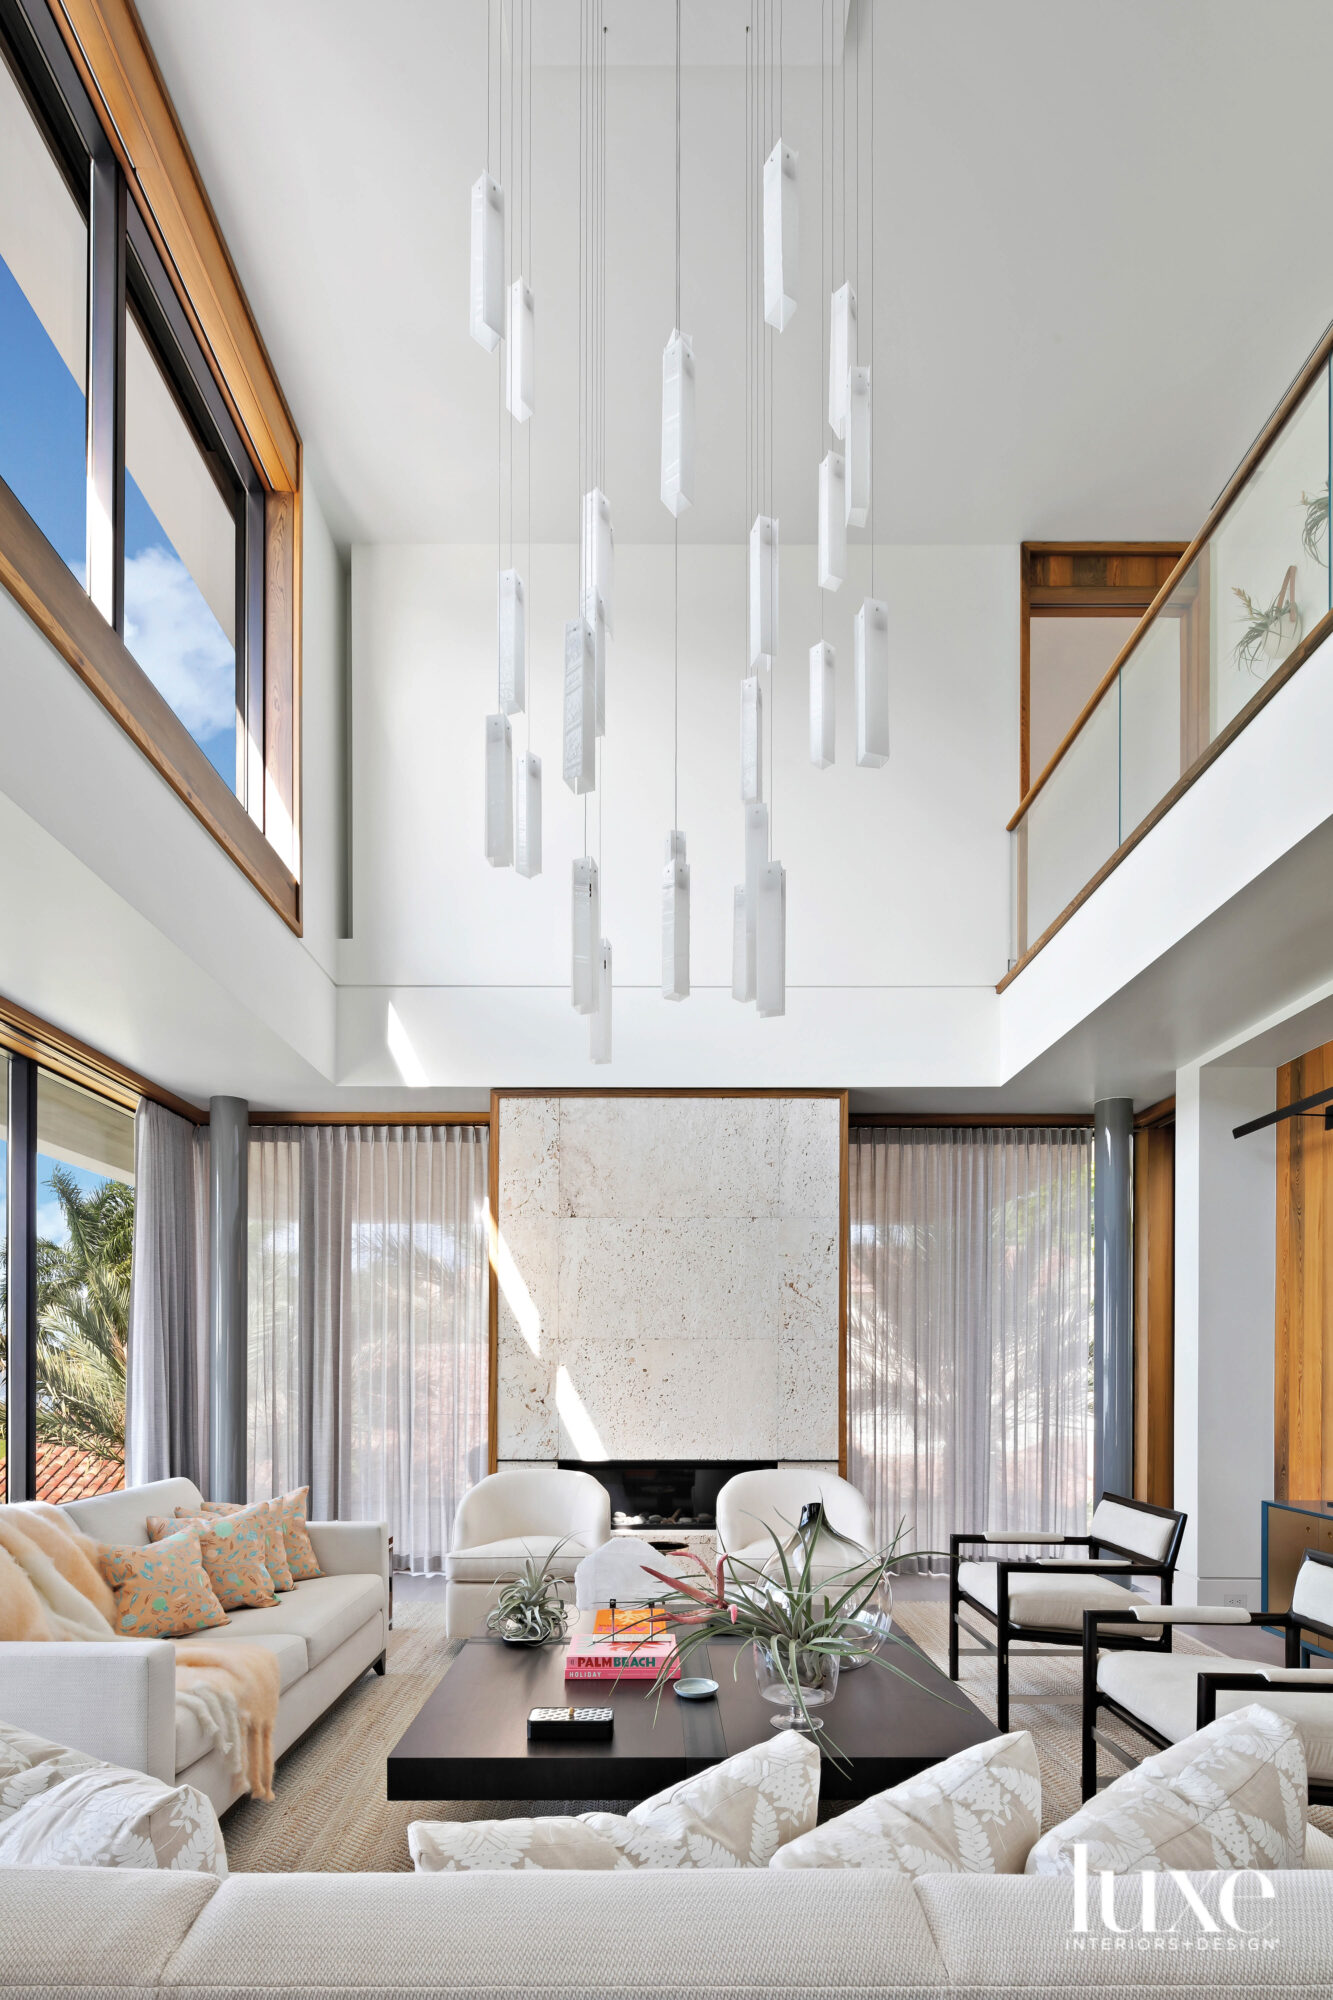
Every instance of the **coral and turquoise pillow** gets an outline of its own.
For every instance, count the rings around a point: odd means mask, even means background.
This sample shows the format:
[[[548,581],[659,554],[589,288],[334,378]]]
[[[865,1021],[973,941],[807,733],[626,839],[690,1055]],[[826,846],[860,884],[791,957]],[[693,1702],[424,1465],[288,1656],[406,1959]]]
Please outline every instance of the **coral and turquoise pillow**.
[[[306,1527],[308,1486],[259,1504],[267,1505],[279,1527],[291,1578],[295,1582],[316,1578],[323,1574]],[[209,1515],[231,1514],[240,1511],[235,1503],[205,1502],[202,1510]]]
[[[172,1638],[230,1623],[204,1568],[199,1535],[186,1529],[143,1547],[100,1547],[99,1557],[103,1575],[116,1595],[117,1628],[127,1636],[142,1638]]]
[[[288,1562],[278,1501],[258,1501],[247,1504],[204,1501],[198,1511],[187,1508],[177,1508],[176,1515],[177,1521],[194,1520],[200,1515],[210,1517],[209,1526],[216,1517],[232,1517],[253,1512],[262,1517],[264,1541],[263,1559],[276,1591],[285,1592],[293,1589],[295,1580]]]
[[[269,1525],[265,1508],[249,1508],[230,1516],[148,1517],[149,1540],[155,1544],[183,1529],[193,1529],[199,1539],[203,1566],[223,1610],[266,1607],[276,1603],[273,1581],[265,1560]]]

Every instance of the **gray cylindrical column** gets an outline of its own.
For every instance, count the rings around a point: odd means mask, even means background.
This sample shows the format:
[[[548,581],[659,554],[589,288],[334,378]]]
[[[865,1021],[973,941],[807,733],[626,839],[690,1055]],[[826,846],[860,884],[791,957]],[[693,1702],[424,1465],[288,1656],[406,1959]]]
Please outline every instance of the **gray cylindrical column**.
[[[1129,1496],[1133,1493],[1133,1416],[1132,1099],[1116,1098],[1099,1101],[1094,1108],[1094,1499],[1108,1492]]]
[[[246,1500],[247,1400],[247,1339],[248,1104],[242,1099],[216,1096],[210,1100],[210,1482],[212,1499],[239,1502]]]

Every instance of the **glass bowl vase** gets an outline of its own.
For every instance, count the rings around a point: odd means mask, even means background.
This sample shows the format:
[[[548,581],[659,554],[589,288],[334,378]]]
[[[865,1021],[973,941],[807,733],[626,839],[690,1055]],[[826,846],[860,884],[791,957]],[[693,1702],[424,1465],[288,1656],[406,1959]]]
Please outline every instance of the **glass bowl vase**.
[[[774,1728],[808,1731],[823,1727],[822,1722],[808,1712],[829,1702],[837,1689],[840,1656],[785,1646],[780,1648],[755,1641],[753,1646],[756,1680],[762,1698],[780,1710],[770,1721]]]

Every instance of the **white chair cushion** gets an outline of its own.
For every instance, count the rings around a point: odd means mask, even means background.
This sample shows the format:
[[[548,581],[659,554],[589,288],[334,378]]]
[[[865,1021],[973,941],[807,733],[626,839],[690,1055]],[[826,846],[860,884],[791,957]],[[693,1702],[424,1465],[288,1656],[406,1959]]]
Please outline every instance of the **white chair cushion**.
[[[1304,1865],[1307,1771],[1300,1740],[1289,1722],[1253,1702],[1236,1713],[1223,1717],[1118,1779],[1036,1843],[1025,1866],[1028,1874],[1073,1875],[1075,1846],[1084,1845],[1088,1870],[1120,1874],[1164,1870],[1301,1869]]]
[[[781,1578],[781,1564],[772,1540],[767,1538],[728,1553],[728,1579],[732,1585],[743,1589],[746,1584],[757,1581],[754,1572]],[[856,1558],[844,1546],[817,1542],[811,1566],[811,1579],[817,1584],[823,1584],[840,1572],[856,1566]]]
[[[1100,1575],[1025,1571],[1009,1575],[1009,1612],[1011,1624],[1082,1632],[1082,1617],[1085,1610],[1116,1609],[1127,1603],[1143,1603],[1143,1597]],[[991,1562],[962,1562],[959,1567],[959,1588],[996,1614],[999,1599],[997,1565]],[[1155,1637],[1160,1627],[1136,1624],[1133,1628],[1140,1637]]]
[[[529,1555],[539,1564],[545,1561],[562,1537],[546,1534],[533,1534],[450,1551],[445,1560],[445,1574],[448,1581],[488,1584],[509,1581],[521,1575]],[[579,1562],[597,1545],[592,1537],[577,1536],[566,1540],[552,1564],[552,1574],[561,1582],[572,1582]]]
[[[1292,1596],[1291,1609],[1299,1615],[1312,1618],[1325,1625],[1333,1626],[1333,1565],[1304,1560],[1298,1573]]]
[[[1000,1736],[952,1756],[923,1773],[860,1804],[778,1849],[768,1864],[772,1868],[859,1868],[914,1877],[942,1873],[1020,1874],[1041,1827],[1041,1779],[1033,1738],[1024,1731]]]
[[[1201,1672],[1261,1671],[1256,1663],[1210,1655],[1158,1654],[1113,1650],[1099,1659],[1097,1682],[1100,1689],[1168,1742],[1177,1743],[1196,1732],[1197,1682]],[[1311,1779],[1333,1783],[1333,1671],[1262,1668],[1272,1681],[1272,1691],[1243,1690],[1221,1691],[1218,1696],[1218,1717],[1257,1702],[1288,1720],[1299,1730]],[[1282,1696],[1278,1689],[1284,1678],[1329,1685],[1329,1696]]]
[[[281,1634],[294,1636],[304,1640],[309,1668],[313,1669],[385,1607],[384,1581],[378,1575],[350,1574],[325,1576],[299,1582],[292,1591],[283,1593],[272,1606],[231,1612],[227,1635],[233,1642]]]
[[[1173,1520],[1109,1499],[1102,1499],[1094,1510],[1089,1531],[1094,1538],[1103,1538],[1149,1561],[1163,1561],[1177,1524]]]
[[[595,1811],[568,1818],[547,1817],[488,1822],[415,1822],[408,1827],[409,1849],[418,1872],[468,1872],[504,1869],[684,1869],[765,1868],[781,1845],[813,1829],[818,1809],[820,1753],[808,1736],[786,1730],[642,1801],[625,1816]]]

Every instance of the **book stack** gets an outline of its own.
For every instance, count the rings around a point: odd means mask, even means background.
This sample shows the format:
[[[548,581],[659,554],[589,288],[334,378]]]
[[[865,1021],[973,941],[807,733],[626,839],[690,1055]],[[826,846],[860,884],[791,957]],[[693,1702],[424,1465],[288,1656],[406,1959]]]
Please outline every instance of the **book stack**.
[[[618,1635],[614,1638],[600,1637],[572,1642],[566,1655],[565,1680],[584,1680],[655,1679],[666,1662],[670,1679],[678,1678],[680,1672],[675,1637],[636,1638]]]

